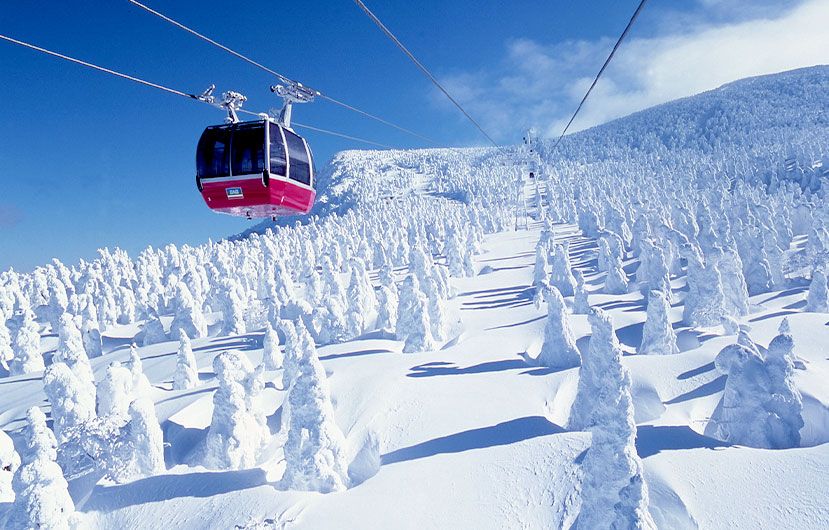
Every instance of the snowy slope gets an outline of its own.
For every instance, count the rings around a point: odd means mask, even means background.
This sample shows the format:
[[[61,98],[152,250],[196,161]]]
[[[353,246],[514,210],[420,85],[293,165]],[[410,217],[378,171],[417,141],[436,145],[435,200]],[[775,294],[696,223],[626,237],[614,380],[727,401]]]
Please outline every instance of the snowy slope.
[[[208,337],[192,339],[200,384],[189,390],[172,390],[179,341],[167,340],[138,348],[164,438],[166,472],[118,484],[91,473],[69,480],[81,528],[349,528],[569,528],[579,514],[584,477],[582,465],[592,434],[566,429],[579,378],[579,368],[556,371],[528,363],[542,348],[547,307],[534,301],[535,248],[545,228],[538,211],[549,217],[555,243],[569,242],[571,265],[583,273],[592,305],[611,314],[631,377],[638,452],[650,493],[649,511],[659,528],[826,528],[829,524],[829,387],[829,313],[803,311],[813,262],[811,226],[825,227],[829,214],[820,180],[829,151],[826,113],[829,68],[818,67],[733,83],[715,91],[657,107],[569,137],[560,154],[544,144],[539,165],[550,180],[519,184],[526,171],[527,154],[518,148],[340,153],[325,172],[315,224],[298,227],[260,228],[263,235],[191,249],[164,249],[130,262],[138,279],[113,280],[112,260],[102,259],[99,272],[76,275],[138,286],[157,260],[162,291],[161,321],[168,331],[175,314],[171,284],[192,280],[193,262],[215,260],[218,275],[237,279],[247,292],[244,334],[224,334],[221,303],[210,298],[224,287],[207,272]],[[280,422],[286,397],[280,370],[266,372],[261,401],[271,437],[258,466],[239,470],[213,470],[202,467],[201,456],[214,408],[214,356],[229,349],[239,350],[257,366],[263,355],[264,300],[255,279],[274,274],[264,263],[275,256],[293,273],[298,298],[305,292],[299,261],[311,251],[317,256],[333,254],[331,234],[354,239],[342,252],[359,254],[358,241],[399,244],[411,226],[423,226],[439,266],[444,266],[442,222],[454,216],[486,227],[481,252],[474,257],[475,276],[450,279],[455,294],[446,304],[451,332],[433,351],[402,353],[403,343],[384,330],[366,329],[359,337],[317,347],[328,378],[336,424],[342,430],[353,484],[347,490],[328,494],[285,490],[279,483],[285,468]],[[737,339],[722,326],[693,326],[681,321],[688,283],[686,269],[670,277],[675,300],[670,312],[680,354],[636,356],[647,311],[638,289],[622,294],[604,293],[605,272],[598,270],[598,241],[579,226],[579,200],[609,205],[614,197],[634,197],[631,213],[658,209],[653,190],[669,189],[676,198],[734,180],[764,184],[753,196],[772,205],[787,204],[795,221],[793,239],[787,250],[787,284],[750,296],[750,313],[738,319],[759,346],[768,346],[785,316],[805,370],[794,370],[794,384],[804,400],[800,448],[760,449],[706,437],[706,426],[722,397],[726,379],[713,365],[719,351]],[[21,451],[26,408],[39,404],[49,413],[40,372],[0,378],[0,424]],[[148,321],[139,304],[134,323],[110,323],[104,331],[104,355],[90,360],[100,382],[110,361],[127,361],[130,343]],[[592,335],[586,314],[569,315],[578,350],[586,352]],[[37,318],[47,361],[59,343],[45,316]],[[629,251],[621,265],[632,282],[639,260]],[[797,195],[781,181],[803,183],[806,195]],[[393,268],[398,284],[407,273],[406,260]],[[376,266],[369,266],[375,287],[382,282]],[[785,192],[797,198],[773,202]],[[348,282],[347,261],[340,276]]]

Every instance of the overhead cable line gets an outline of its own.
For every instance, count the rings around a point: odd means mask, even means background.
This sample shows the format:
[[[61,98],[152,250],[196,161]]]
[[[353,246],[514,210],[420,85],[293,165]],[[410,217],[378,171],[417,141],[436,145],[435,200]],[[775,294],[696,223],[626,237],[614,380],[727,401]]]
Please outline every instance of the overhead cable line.
[[[103,67],[50,50],[22,41],[0,34],[0,39],[40,52],[90,68],[119,77],[170,93],[198,100],[201,100],[198,95],[187,93],[129,75]]]
[[[361,0],[355,0],[355,2],[385,35],[394,42],[397,46],[422,72],[464,115],[495,147],[500,147],[485,130],[481,126],[458,102],[431,73],[380,20]]]
[[[610,53],[593,81],[558,139],[554,145],[553,150],[559,145],[569,128],[573,122],[601,76],[611,61],[616,52],[625,38],[628,34],[638,16],[643,9],[647,0],[640,0],[639,4],[619,38],[613,47]]]
[[[268,73],[275,76],[282,82],[292,84],[301,84],[296,81],[275,71],[244,55],[165,15],[135,0],[127,0],[132,4],[193,35]],[[317,96],[334,104],[357,113],[408,134],[433,144],[439,144],[435,140],[396,124],[327,95],[316,89],[311,89]]]
[[[203,95],[198,95],[178,90],[104,67],[60,53],[1,34],[0,39],[27,48],[108,74],[135,82],[139,84],[214,106],[217,106]],[[295,123],[295,125],[315,131],[372,145],[392,149],[389,146],[354,136],[303,124]],[[238,108],[237,112],[261,117],[262,114]]]

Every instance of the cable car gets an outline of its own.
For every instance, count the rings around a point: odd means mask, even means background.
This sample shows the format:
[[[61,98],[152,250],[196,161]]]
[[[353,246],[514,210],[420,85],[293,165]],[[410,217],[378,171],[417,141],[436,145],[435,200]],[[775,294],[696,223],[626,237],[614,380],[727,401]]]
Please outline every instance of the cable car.
[[[206,204],[213,211],[252,219],[304,214],[309,213],[315,201],[315,174],[312,154],[307,142],[290,128],[291,102],[302,102],[293,92],[291,97],[279,94],[287,100],[278,120],[261,113],[259,120],[240,122],[236,114],[246,98],[239,93],[226,93],[222,107],[228,111],[228,123],[206,127],[198,143],[196,157],[196,182]],[[284,89],[280,87],[271,87],[275,91]]]

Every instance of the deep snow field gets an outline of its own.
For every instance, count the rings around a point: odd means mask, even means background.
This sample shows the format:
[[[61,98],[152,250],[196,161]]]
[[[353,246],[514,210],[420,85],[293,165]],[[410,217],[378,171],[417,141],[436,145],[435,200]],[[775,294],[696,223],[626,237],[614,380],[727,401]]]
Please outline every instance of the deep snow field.
[[[639,502],[659,529],[829,528],[829,309],[806,305],[826,261],[827,221],[823,168],[829,164],[826,109],[829,69],[820,67],[737,83],[574,135],[557,155],[541,143],[540,158],[526,149],[341,153],[328,169],[316,226],[284,227],[234,243],[206,247],[158,250],[158,300],[136,287],[131,318],[117,317],[101,326],[103,355],[89,359],[99,386],[113,360],[129,364],[131,342],[136,341],[163,438],[164,469],[115,481],[93,464],[66,473],[76,514],[61,521],[82,528],[298,528],[321,529],[475,528],[512,529],[571,528],[583,510],[616,510],[618,528],[650,528],[646,516],[619,516],[619,490],[590,495],[605,479],[586,463],[591,445],[605,439],[636,476],[638,454],[647,491]],[[283,418],[287,396],[282,369],[265,370],[253,407],[263,413],[267,432],[252,464],[223,469],[203,465],[219,382],[213,359],[223,351],[238,350],[256,367],[263,361],[265,324],[282,319],[309,323],[327,387],[312,397],[323,403],[329,390],[335,427],[342,431],[340,459],[348,466],[345,489],[328,493],[285,487],[288,429],[299,420]],[[589,304],[611,316],[629,383],[595,382],[593,399],[625,419],[624,393],[631,395],[636,444],[629,453],[614,449],[618,432],[600,425],[572,428],[571,409],[579,390],[580,367],[550,368],[535,360],[543,351],[549,308],[538,280],[540,251],[548,277],[565,243],[568,266],[582,274]],[[447,249],[455,229],[460,235],[462,273],[451,274],[448,293],[420,296],[440,301],[445,330],[426,351],[402,352],[415,331],[378,325],[383,303],[366,310],[358,332],[333,332],[336,308],[326,301],[333,275],[346,286],[354,282],[349,257],[366,255],[360,245],[388,250],[385,268],[377,250],[365,264],[377,293],[392,279],[404,298],[404,278],[417,268],[398,247],[408,235],[434,257],[427,270],[453,269]],[[750,387],[734,387],[740,422],[761,409],[775,418],[788,414],[744,397],[763,390],[790,404],[797,394],[802,425],[793,437],[760,428],[738,441],[717,434],[712,419],[740,373],[721,369],[718,353],[739,340],[762,368]],[[636,277],[642,258],[634,226],[638,214],[650,215],[650,237],[668,254],[663,292],[678,354],[640,355],[649,303],[640,288],[655,278]],[[18,453],[26,454],[26,410],[38,404],[54,426],[41,369],[0,378],[0,427],[12,437]],[[169,327],[181,319],[183,297],[175,282],[188,283],[206,322],[206,336],[191,340],[198,371],[193,387],[173,390],[180,343]],[[788,358],[786,398],[769,387],[768,347],[786,318],[794,348]],[[572,338],[585,363],[591,357],[591,324],[573,296],[564,296]],[[62,346],[49,318],[54,294],[32,304],[46,365]],[[726,286],[716,314],[683,315],[688,299],[715,277]],[[310,307],[279,300],[262,276],[282,259],[295,297],[312,299]],[[207,270],[200,295],[185,271],[203,256],[213,256],[218,274]],[[721,246],[743,257],[741,270],[711,274]],[[324,286],[316,297],[307,273],[291,266],[313,253]],[[749,293],[744,311],[724,308],[735,295],[728,290],[738,276]],[[156,269],[136,259],[134,278],[124,272],[122,285],[142,286]],[[745,242],[765,231],[782,250],[753,247]],[[0,519],[14,529],[12,496],[0,499]],[[608,283],[609,270],[621,270],[628,286],[618,295]],[[754,123],[748,118],[761,100],[779,110]],[[142,347],[150,321],[161,322],[164,334]],[[330,244],[344,231],[353,234],[339,259]],[[770,276],[766,279],[744,256],[766,257]],[[125,263],[115,252],[101,266],[100,284],[114,277],[106,262]],[[227,332],[238,303],[244,332]],[[68,285],[80,294],[82,263]],[[689,218],[698,222],[696,234],[679,226]],[[526,178],[528,168],[543,174],[541,183]],[[625,239],[621,253],[612,250],[616,237]],[[278,319],[271,318],[272,303],[282,308]],[[696,258],[703,262],[699,273],[690,271]],[[224,272],[240,286],[221,283]],[[14,280],[0,275],[0,288]],[[685,233],[687,246],[673,243]],[[718,192],[731,198],[718,205]]]

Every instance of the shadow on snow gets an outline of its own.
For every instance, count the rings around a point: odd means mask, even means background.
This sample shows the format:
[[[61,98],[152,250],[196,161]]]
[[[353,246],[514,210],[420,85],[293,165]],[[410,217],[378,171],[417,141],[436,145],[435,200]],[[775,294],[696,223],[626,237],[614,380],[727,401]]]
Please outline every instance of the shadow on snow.
[[[487,427],[473,429],[430,440],[396,450],[382,456],[382,465],[425,458],[441,454],[457,453],[490,447],[507,445],[525,440],[543,436],[566,432],[561,427],[550,422],[542,416],[529,416],[511,420]]]

